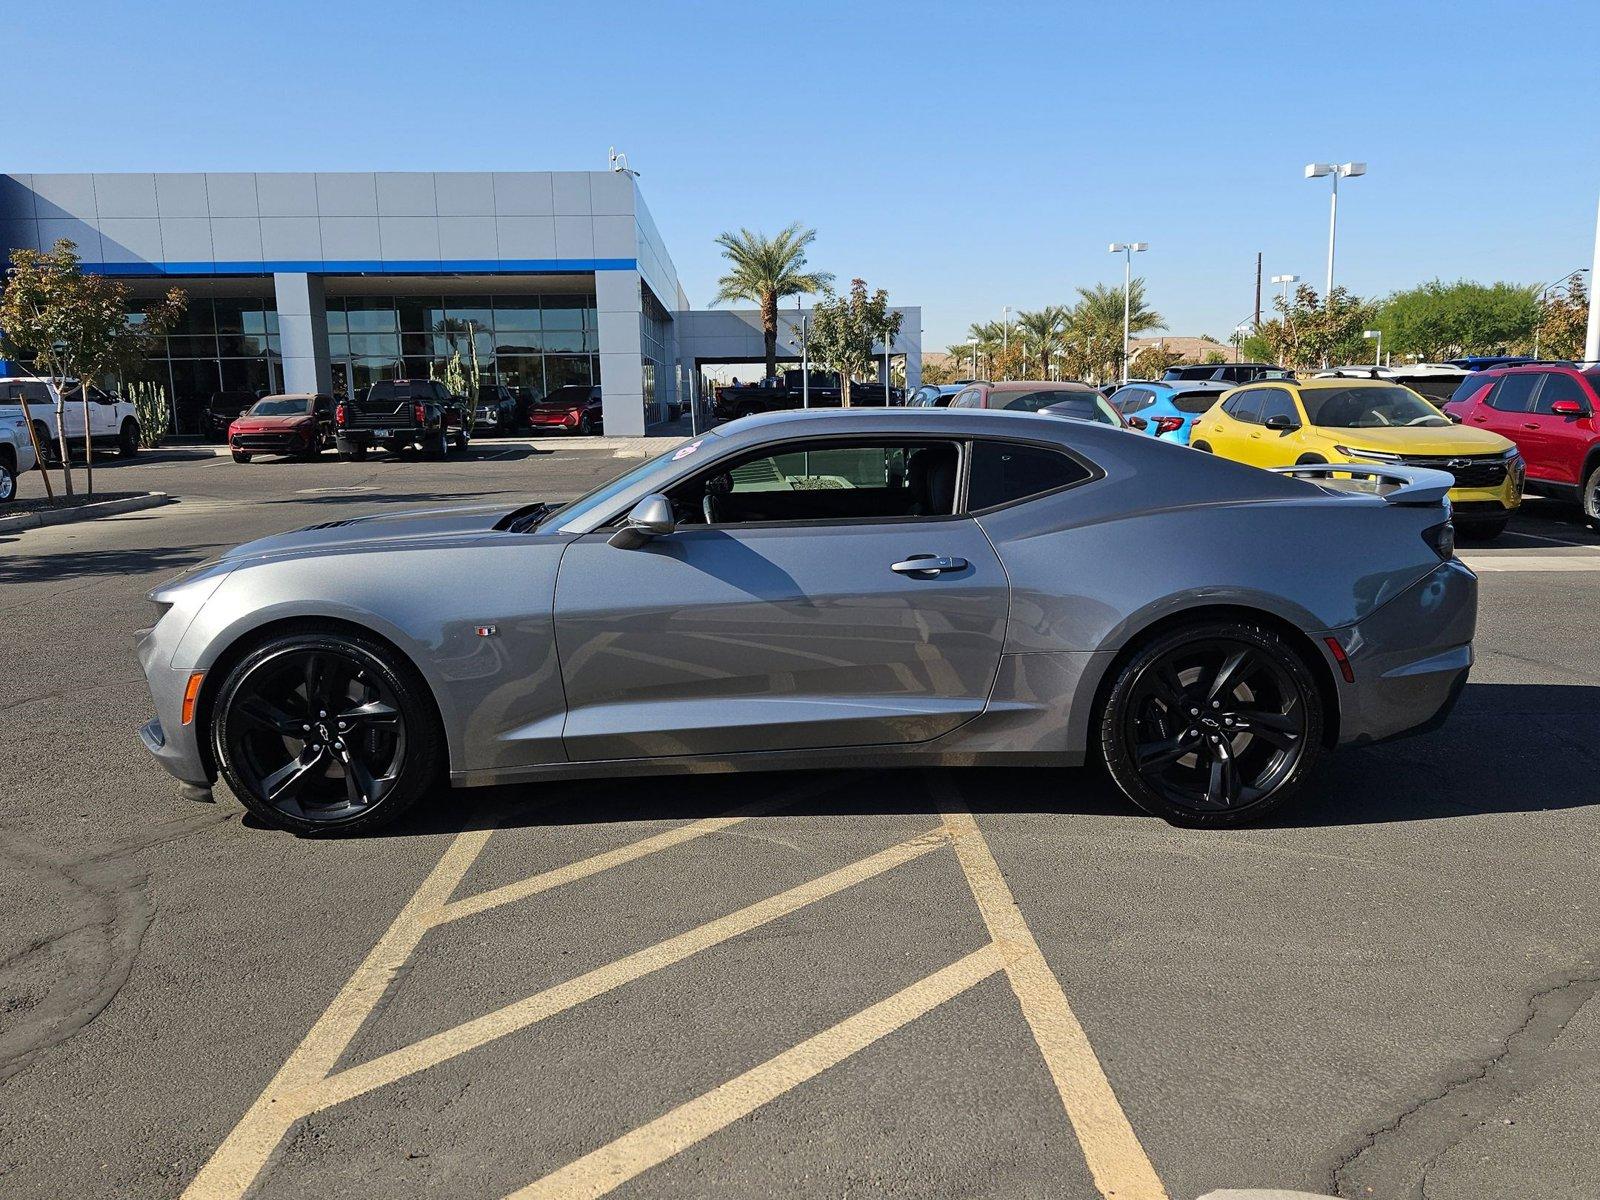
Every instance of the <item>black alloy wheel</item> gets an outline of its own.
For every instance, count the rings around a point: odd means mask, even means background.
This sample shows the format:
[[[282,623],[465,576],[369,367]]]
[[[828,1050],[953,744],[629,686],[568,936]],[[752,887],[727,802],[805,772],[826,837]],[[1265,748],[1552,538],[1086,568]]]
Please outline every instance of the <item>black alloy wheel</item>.
[[[1583,483],[1582,498],[1583,511],[1587,522],[1593,529],[1600,530],[1600,463],[1596,463],[1587,475]]]
[[[1323,711],[1316,683],[1300,656],[1275,631],[1245,623],[1217,622],[1180,629],[1159,638],[1135,655],[1119,673],[1106,704],[1101,730],[1102,751],[1115,782],[1139,806],[1180,824],[1227,825],[1254,819],[1287,800],[1302,784],[1323,753]]]
[[[269,824],[299,832],[366,830],[388,822],[412,805],[433,781],[439,759],[439,733],[420,680],[383,645],[352,634],[291,634],[268,643],[246,657],[230,671],[218,699],[212,726],[213,747],[220,770],[246,807]]]

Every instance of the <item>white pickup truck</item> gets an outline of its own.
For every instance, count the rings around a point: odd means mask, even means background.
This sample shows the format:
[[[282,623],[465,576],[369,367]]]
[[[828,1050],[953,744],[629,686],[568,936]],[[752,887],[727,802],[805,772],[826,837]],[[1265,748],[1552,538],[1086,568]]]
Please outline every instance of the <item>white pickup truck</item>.
[[[59,457],[55,386],[41,379],[0,376],[0,423],[21,416],[21,400],[25,399],[42,450],[48,444],[47,459]],[[134,455],[139,450],[140,432],[133,403],[91,384],[89,391],[88,436],[96,448],[116,449],[124,456]],[[65,430],[69,447],[81,451],[85,438],[82,396],[75,384],[69,384],[65,400]]]
[[[18,409],[0,408],[0,509],[15,500],[17,493],[17,477],[37,464],[31,437]]]

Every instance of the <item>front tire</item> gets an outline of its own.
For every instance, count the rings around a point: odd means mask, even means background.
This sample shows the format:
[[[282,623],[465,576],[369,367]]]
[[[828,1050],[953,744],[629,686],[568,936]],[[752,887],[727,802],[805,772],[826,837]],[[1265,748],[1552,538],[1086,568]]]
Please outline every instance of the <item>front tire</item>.
[[[33,426],[34,434],[38,444],[39,455],[42,465],[47,467],[57,465],[59,457],[59,447],[52,439],[48,428],[42,421],[34,421]]]
[[[233,461],[237,463],[249,463],[253,457],[251,453],[237,450],[231,451]]]
[[[1600,462],[1596,462],[1585,478],[1582,488],[1582,502],[1585,519],[1590,528],[1600,531]]]
[[[1191,443],[1191,448],[1203,453],[1212,454],[1213,451],[1209,444],[1203,441]]]
[[[16,475],[10,464],[6,462],[0,461],[0,506],[7,505],[14,501],[16,497]]]
[[[414,669],[383,643],[356,633],[311,631],[286,634],[254,648],[229,671],[214,706],[211,728],[213,752],[221,774],[248,810],[268,825],[300,833],[364,833],[392,822],[419,800],[434,783],[443,759],[443,738],[424,684]]]
[[[1114,783],[1139,807],[1179,825],[1225,827],[1249,823],[1280,807],[1300,791],[1323,757],[1325,721],[1322,697],[1310,667],[1276,631],[1250,622],[1218,620],[1186,625],[1157,636],[1135,652],[1118,670],[1106,699],[1099,728],[1100,749]]]

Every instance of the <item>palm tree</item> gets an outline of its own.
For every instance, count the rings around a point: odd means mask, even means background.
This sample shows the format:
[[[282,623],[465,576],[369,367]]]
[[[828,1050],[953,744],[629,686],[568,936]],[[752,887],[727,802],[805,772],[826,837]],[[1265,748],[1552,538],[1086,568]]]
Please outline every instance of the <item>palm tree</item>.
[[[1018,314],[1017,329],[1030,358],[1038,360],[1041,378],[1048,379],[1052,357],[1060,341],[1066,325],[1066,311],[1064,307],[1051,305],[1036,311],[1023,311]]]
[[[759,307],[765,344],[766,376],[770,379],[776,375],[776,351],[779,302],[785,297],[820,292],[832,282],[833,275],[823,272],[807,272],[805,251],[817,234],[795,221],[773,238],[742,228],[737,235],[726,231],[715,239],[731,266],[719,281],[719,290],[712,304],[741,300],[753,302]]]
[[[1097,377],[1117,376],[1121,365],[1124,309],[1124,291],[1114,286],[1100,284],[1078,289],[1079,301],[1068,311],[1068,337],[1081,345],[1086,362]],[[1145,305],[1145,284],[1143,278],[1134,278],[1128,292],[1128,332],[1132,334],[1165,327],[1165,318]]]

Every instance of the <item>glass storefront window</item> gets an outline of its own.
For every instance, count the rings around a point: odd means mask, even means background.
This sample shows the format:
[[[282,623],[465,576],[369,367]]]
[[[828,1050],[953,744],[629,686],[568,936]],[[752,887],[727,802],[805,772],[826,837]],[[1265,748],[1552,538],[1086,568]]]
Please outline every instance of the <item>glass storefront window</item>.
[[[347,297],[346,304],[348,326],[352,335],[361,334],[395,332],[399,329],[393,299],[386,297]]]
[[[446,316],[451,322],[469,322],[475,327],[481,329],[491,329],[493,325],[493,311],[489,297],[447,297],[444,301]]]
[[[537,331],[541,328],[539,299],[532,296],[517,296],[513,297],[499,296],[494,299],[494,328],[498,331]]]
[[[546,330],[542,335],[543,347],[546,352],[582,352],[589,348],[586,344],[584,332],[580,330],[556,331]]]
[[[400,352],[398,335],[391,333],[370,333],[362,334],[352,333],[349,337],[349,353],[356,356],[396,358]]]
[[[543,360],[537,356],[513,356],[501,355],[496,358],[498,382],[514,388],[529,388],[536,396],[541,397],[546,394]]]
[[[542,348],[542,336],[536,331],[513,331],[498,331],[493,340],[495,352],[502,355],[510,354],[514,355],[539,354]]]
[[[584,326],[585,314],[589,311],[587,298],[574,296],[548,296],[544,298],[542,316],[544,330],[582,330]]]
[[[184,336],[170,336],[166,339],[168,356],[174,358],[197,358],[204,357],[215,358],[219,355],[216,336],[186,335]]]
[[[547,390],[552,391],[559,387],[574,384],[589,384],[595,381],[594,361],[587,355],[550,355],[545,358]]]
[[[348,333],[347,319],[342,299],[329,299],[326,306],[328,328],[330,335]]]
[[[404,333],[420,334],[435,331],[446,316],[439,297],[397,297],[400,329]]]

